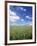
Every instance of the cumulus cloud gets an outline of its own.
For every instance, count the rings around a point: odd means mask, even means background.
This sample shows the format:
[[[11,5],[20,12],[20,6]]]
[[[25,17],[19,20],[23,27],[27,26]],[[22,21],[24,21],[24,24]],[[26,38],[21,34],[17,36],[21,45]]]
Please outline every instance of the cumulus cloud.
[[[20,17],[18,16],[12,16],[13,19],[20,19]]]
[[[30,22],[28,23],[25,24],[27,25],[32,25],[32,23]]]
[[[27,10],[22,7],[20,7],[21,10],[25,11]]]
[[[24,21],[24,19],[21,19],[21,21]]]
[[[32,25],[32,24],[33,23],[29,24]]]
[[[28,25],[32,25],[32,22],[28,22],[31,24]]]
[[[10,16],[10,20],[11,22],[15,22],[15,21],[20,19],[20,17],[18,16]]]
[[[16,13],[10,10],[10,14],[15,16],[16,14]]]
[[[31,17],[27,16],[26,17],[26,18],[31,19]]]
[[[21,10],[24,10],[22,9],[24,8],[20,7]]]
[[[11,22],[15,22],[16,20],[20,19],[20,17],[16,15],[16,13],[10,10],[10,16],[11,14],[10,19]]]

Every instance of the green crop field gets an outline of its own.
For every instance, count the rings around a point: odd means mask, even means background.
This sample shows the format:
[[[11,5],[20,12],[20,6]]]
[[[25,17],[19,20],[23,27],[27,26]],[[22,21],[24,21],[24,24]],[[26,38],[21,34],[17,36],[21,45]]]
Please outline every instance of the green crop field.
[[[10,40],[21,40],[28,39],[32,39],[32,26],[31,25],[29,26],[23,25],[25,26],[10,26]]]

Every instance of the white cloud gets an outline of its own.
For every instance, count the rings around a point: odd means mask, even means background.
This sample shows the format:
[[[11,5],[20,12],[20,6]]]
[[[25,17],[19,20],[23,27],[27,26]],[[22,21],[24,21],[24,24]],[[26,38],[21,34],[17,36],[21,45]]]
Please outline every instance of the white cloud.
[[[21,18],[18,16],[10,16],[10,21],[13,22],[17,22],[15,21]]]
[[[26,9],[23,10],[26,11]]]
[[[10,14],[15,16],[16,14],[16,13],[10,10]]]
[[[31,17],[27,16],[26,17],[26,18],[31,19]]]
[[[21,10],[25,11],[27,10],[22,7],[20,7]]]
[[[32,25],[32,22],[29,22],[29,25]]]
[[[28,23],[25,24],[27,25],[32,25],[32,23],[30,22]]]
[[[20,17],[18,16],[12,16],[13,19],[20,19]]]
[[[20,17],[16,15],[16,13],[10,10],[10,16],[11,14],[10,19],[11,20],[9,21],[14,22],[18,19],[20,19]]]
[[[21,21],[24,21],[24,19],[21,19]]]
[[[21,10],[24,10],[22,9],[24,8],[20,7]]]
[[[20,17],[16,15],[16,13],[10,10],[10,16],[11,14],[10,19],[11,22],[17,22],[15,21],[20,19]],[[22,8],[20,9],[25,11],[26,10],[21,7]],[[24,19],[21,19],[21,21],[24,21]]]
[[[31,23],[30,25],[32,25]]]
[[[29,18],[29,16],[26,16],[26,18]]]

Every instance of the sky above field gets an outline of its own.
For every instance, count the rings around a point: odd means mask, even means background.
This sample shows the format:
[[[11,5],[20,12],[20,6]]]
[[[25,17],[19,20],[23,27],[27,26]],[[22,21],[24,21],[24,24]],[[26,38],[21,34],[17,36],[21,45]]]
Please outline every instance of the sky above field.
[[[27,24],[32,25],[32,7],[30,6],[14,6],[10,5],[9,10],[10,17],[9,15],[10,19],[10,24],[22,25],[26,24],[25,25]]]

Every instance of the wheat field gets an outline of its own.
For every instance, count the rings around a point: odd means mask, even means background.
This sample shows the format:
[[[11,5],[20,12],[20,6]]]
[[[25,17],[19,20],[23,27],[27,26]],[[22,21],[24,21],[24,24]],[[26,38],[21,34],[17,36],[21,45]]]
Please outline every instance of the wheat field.
[[[10,26],[10,40],[21,40],[28,39],[32,39],[32,26],[31,25],[29,26],[23,25],[25,26]]]

